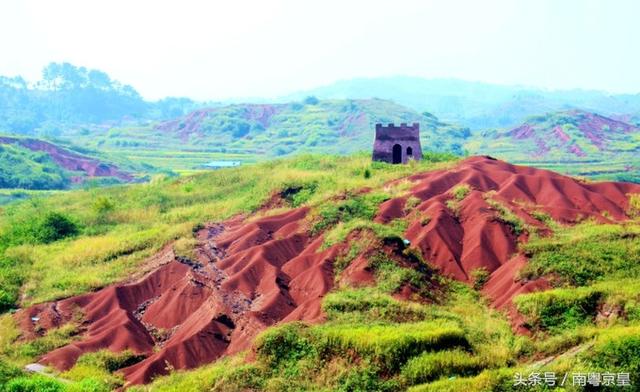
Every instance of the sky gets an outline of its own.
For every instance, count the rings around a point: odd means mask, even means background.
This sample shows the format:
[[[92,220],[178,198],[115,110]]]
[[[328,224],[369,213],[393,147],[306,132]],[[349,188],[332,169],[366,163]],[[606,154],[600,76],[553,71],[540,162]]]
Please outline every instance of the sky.
[[[640,1],[634,0],[367,0],[212,0],[208,1],[116,0],[3,0],[0,4],[0,75],[21,75],[31,81],[39,79],[42,68],[49,62],[67,62],[105,71],[114,79],[134,86],[145,98],[156,99],[168,96],[185,96],[201,100],[217,100],[245,97],[274,97],[351,78],[406,75],[430,78],[455,78],[501,84],[516,84],[552,89],[596,89],[619,93],[640,93]]]

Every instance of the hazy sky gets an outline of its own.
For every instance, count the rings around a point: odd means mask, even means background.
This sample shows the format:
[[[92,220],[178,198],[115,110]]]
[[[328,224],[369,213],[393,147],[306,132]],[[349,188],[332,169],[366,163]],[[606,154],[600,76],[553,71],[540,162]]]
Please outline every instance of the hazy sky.
[[[65,61],[105,71],[118,80],[132,85],[147,98],[178,95],[201,99],[216,99],[247,96],[274,96],[354,77],[405,75],[429,77],[451,77],[506,84],[521,84],[551,88],[591,88],[619,92],[640,92],[640,0],[447,0],[433,1],[267,0],[181,1],[111,0],[107,1],[71,0],[3,0],[0,4],[0,75],[22,75],[31,80],[38,79],[43,66],[51,61]]]

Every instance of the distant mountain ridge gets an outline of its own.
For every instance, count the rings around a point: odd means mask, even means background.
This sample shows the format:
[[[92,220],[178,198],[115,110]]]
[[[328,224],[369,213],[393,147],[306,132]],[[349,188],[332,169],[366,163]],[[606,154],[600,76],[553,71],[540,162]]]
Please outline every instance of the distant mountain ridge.
[[[530,116],[548,112],[576,109],[596,112],[609,116],[631,114],[640,115],[640,94],[612,94],[600,91],[586,90],[560,90],[554,91],[521,86],[510,86],[460,80],[456,79],[428,79],[416,77],[396,76],[395,77],[357,78],[336,82],[328,85],[295,93],[281,98],[285,100],[293,100],[312,95],[322,99],[338,99],[351,98],[355,99],[374,98],[389,99],[418,111],[427,110],[445,121],[458,123],[473,129],[488,128],[503,128],[515,126]]]

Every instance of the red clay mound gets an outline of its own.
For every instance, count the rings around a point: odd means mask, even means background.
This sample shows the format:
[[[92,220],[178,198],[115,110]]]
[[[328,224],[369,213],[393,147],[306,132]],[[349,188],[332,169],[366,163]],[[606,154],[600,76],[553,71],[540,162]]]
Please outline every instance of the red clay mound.
[[[443,170],[419,174],[409,177],[414,184],[408,195],[386,201],[380,207],[376,221],[385,223],[397,218],[409,219],[410,223],[405,235],[412,245],[420,249],[425,259],[447,276],[463,281],[470,281],[472,271],[482,267],[492,274],[484,289],[485,293],[496,307],[507,310],[511,314],[516,328],[521,329],[511,301],[515,295],[549,287],[546,281],[522,282],[514,279],[526,261],[525,257],[517,257],[517,242],[526,240],[526,232],[516,235],[516,231],[499,210],[504,209],[514,214],[523,222],[544,232],[548,230],[542,222],[535,218],[533,213],[544,212],[559,222],[570,224],[589,217],[602,221],[627,219],[628,193],[640,193],[640,186],[627,183],[587,183],[549,171],[513,165],[487,157],[473,157],[464,161],[452,170]],[[454,200],[453,191],[462,184],[470,186],[470,192],[460,201]],[[407,211],[403,207],[410,196],[420,199],[419,205]]]
[[[320,300],[333,286],[333,260],[339,251],[337,247],[321,250],[322,237],[310,237],[303,223],[308,213],[307,208],[298,208],[282,214],[248,221],[237,218],[221,224],[211,224],[198,232],[197,261],[176,257],[169,246],[152,260],[153,270],[136,281],[107,287],[96,292],[52,303],[37,305],[19,312],[17,317],[27,337],[34,335],[35,325],[47,329],[82,315],[84,332],[81,340],[47,354],[40,361],[62,369],[69,369],[82,353],[105,349],[119,351],[127,349],[147,355],[145,360],[122,370],[130,383],[144,383],[172,368],[179,369],[194,368],[224,355],[246,350],[259,332],[276,323],[294,320],[323,321]],[[589,217],[602,221],[625,219],[628,206],[627,193],[640,193],[640,186],[622,183],[586,183],[547,171],[512,165],[486,157],[466,159],[453,169],[416,174],[408,178],[414,184],[408,195],[383,202],[374,220],[384,223],[400,217],[410,222],[405,236],[427,261],[450,277],[469,282],[475,269],[484,268],[492,274],[483,291],[495,306],[509,312],[516,328],[520,322],[511,300],[517,294],[544,289],[549,285],[543,280],[524,282],[515,280],[516,273],[527,261],[518,253],[517,242],[526,240],[526,232],[517,230],[509,213],[531,226],[548,231],[544,223],[536,219],[541,211],[562,222],[571,223]],[[369,284],[374,278],[365,257],[360,256],[345,269],[343,278],[354,284]],[[463,199],[457,188],[464,184],[470,189]],[[411,207],[405,205],[411,196]]]
[[[59,325],[73,318],[75,308],[81,310],[86,328],[82,340],[48,353],[40,361],[62,370],[70,368],[82,353],[105,349],[120,351],[127,349],[147,355],[145,360],[122,371],[130,383],[143,383],[158,375],[168,373],[168,366],[177,369],[192,368],[211,361],[225,354],[235,353],[247,349],[257,333],[279,321],[302,320],[314,323],[323,319],[320,304],[321,297],[331,289],[333,281],[332,262],[337,252],[335,248],[319,251],[323,238],[312,239],[300,229],[298,224],[307,214],[307,209],[298,209],[281,215],[264,218],[244,224],[237,220],[221,225],[211,225],[199,232],[198,261],[169,256],[166,263],[136,282],[111,286],[97,292],[30,308],[19,313],[18,318],[23,329],[32,333],[34,329],[33,317],[38,318],[37,324],[46,329]]]

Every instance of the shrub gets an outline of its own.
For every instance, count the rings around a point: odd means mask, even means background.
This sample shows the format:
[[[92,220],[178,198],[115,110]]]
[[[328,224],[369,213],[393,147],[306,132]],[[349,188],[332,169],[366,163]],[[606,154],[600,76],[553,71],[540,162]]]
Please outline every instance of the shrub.
[[[611,372],[625,372],[630,374],[631,380],[631,385],[637,386],[640,381],[640,328],[636,326],[618,327],[612,328],[603,332],[598,336],[594,345],[593,349],[583,355],[583,360],[604,371]]]
[[[490,277],[490,273],[485,267],[481,267],[471,271],[471,279],[474,289],[481,290]]]
[[[69,217],[60,213],[52,212],[47,214],[46,214],[37,227],[35,235],[37,242],[46,243],[53,242],[68,237],[76,235],[78,232],[78,227]]]
[[[298,207],[306,202],[313,196],[316,191],[318,187],[318,183],[314,181],[310,182],[294,183],[287,183],[280,192],[280,197],[285,200],[294,207]]]
[[[449,193],[453,196],[456,201],[461,201],[465,199],[467,195],[471,192],[471,186],[467,184],[460,184],[451,189]]]
[[[64,214],[56,212],[46,212],[42,217],[26,217],[19,221],[13,222],[7,233],[2,236],[3,245],[18,245],[27,243],[31,244],[48,243],[76,235],[79,231],[77,224],[68,216]]]
[[[0,391],[2,391],[2,386],[7,384],[9,380],[16,378],[22,375],[24,373],[20,369],[4,361],[0,357]]]
[[[115,206],[115,205],[112,200],[108,197],[104,196],[98,196],[95,200],[92,207],[94,211],[98,214],[104,214],[109,212],[113,210]]]
[[[16,304],[18,299],[18,295],[19,287],[14,286],[8,290],[5,288],[0,288],[0,314],[10,309],[14,308]],[[1,283],[4,279],[0,278]]]
[[[270,329],[257,338],[256,343],[256,350],[259,356],[271,369],[277,369],[283,365],[290,364],[297,361],[302,358],[316,354],[316,350],[307,336],[308,334],[307,327],[300,323],[288,323],[279,327]]]
[[[363,365],[347,369],[347,371],[337,378],[335,390],[339,392],[366,391],[396,391],[400,389],[398,381],[392,380],[385,380],[379,373],[379,369],[374,365],[365,362]]]

